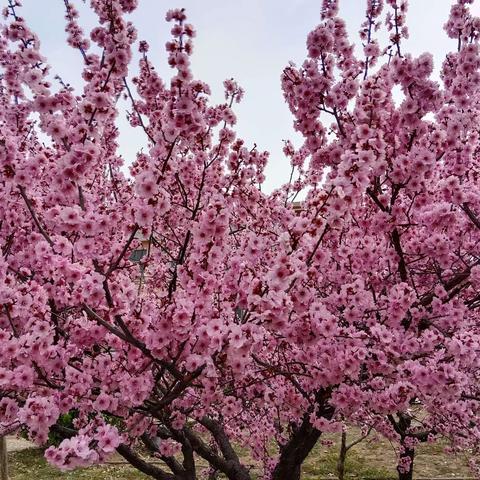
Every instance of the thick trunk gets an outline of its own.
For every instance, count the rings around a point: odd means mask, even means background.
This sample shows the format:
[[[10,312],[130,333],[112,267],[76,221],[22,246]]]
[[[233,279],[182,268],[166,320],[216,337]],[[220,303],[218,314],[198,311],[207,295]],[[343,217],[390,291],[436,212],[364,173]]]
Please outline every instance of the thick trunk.
[[[302,464],[321,436],[321,432],[312,425],[310,421],[311,412],[307,412],[304,416],[301,425],[295,429],[288,442],[280,449],[280,457],[274,470],[272,480],[300,480]],[[317,404],[320,408],[317,414],[327,419],[333,418],[334,409],[328,403],[331,394],[330,390],[323,390],[317,393]]]
[[[398,476],[399,480],[413,480],[413,471],[415,450],[409,446],[413,436],[414,437],[424,442],[428,437],[428,432],[424,432],[420,434],[411,434],[410,429],[412,422],[412,418],[408,413],[402,412],[397,412],[398,420],[395,419],[393,415],[387,415],[387,417],[394,429],[396,433],[398,433],[400,437],[400,442],[402,449],[398,466],[397,465]]]
[[[0,436],[0,480],[9,480],[8,471],[7,450],[6,439],[4,436]]]
[[[307,415],[301,425],[295,432],[281,450],[280,458],[273,472],[273,480],[300,480],[301,466],[303,462],[317,442],[321,434],[321,432],[312,426]]]
[[[414,458],[415,450],[410,448],[405,448],[403,453],[400,456],[400,463],[402,464],[405,460],[409,461],[409,466],[408,471],[401,471],[400,467],[397,467],[398,472],[399,476],[399,480],[413,480],[413,476]]]

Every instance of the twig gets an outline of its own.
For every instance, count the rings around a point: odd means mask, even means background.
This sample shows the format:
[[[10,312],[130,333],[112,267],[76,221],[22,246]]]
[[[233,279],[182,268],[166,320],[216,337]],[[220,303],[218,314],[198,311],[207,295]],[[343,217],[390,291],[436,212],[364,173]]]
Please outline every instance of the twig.
[[[119,256],[115,262],[110,267],[107,271],[104,277],[108,277],[118,266],[125,254],[134,239],[139,227],[140,226],[136,225],[135,226],[128,240],[124,246]]]
[[[146,134],[150,140],[155,146],[156,142],[150,133],[149,133],[141,115],[138,110],[135,104],[135,101],[132,94],[128,84],[127,81],[126,77],[124,77],[123,80],[124,85],[126,89],[128,95],[131,101],[132,107],[136,114],[139,122]]]
[[[469,206],[467,202],[464,202],[461,207],[463,211],[464,211],[475,226],[480,229],[480,220]]]
[[[52,248],[54,243],[44,228],[41,224],[33,208],[30,200],[26,194],[24,187],[19,185],[18,188],[22,197],[23,198],[32,217],[39,231]]]

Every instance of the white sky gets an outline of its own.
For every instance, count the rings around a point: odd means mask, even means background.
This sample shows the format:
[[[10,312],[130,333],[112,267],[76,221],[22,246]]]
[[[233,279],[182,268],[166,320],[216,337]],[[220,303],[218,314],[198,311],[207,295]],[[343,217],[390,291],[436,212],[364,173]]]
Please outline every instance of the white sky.
[[[147,40],[150,45],[149,55],[164,78],[169,77],[171,71],[166,64],[165,42],[169,39],[170,26],[164,19],[166,10],[185,6],[189,21],[197,30],[192,65],[195,77],[208,83],[213,91],[212,99],[217,102],[223,102],[223,79],[234,77],[246,91],[244,100],[234,108],[238,118],[237,133],[251,147],[255,141],[259,149],[271,152],[264,189],[267,193],[287,180],[290,167],[282,152],[282,139],[292,139],[298,146],[301,140],[293,130],[291,114],[283,100],[280,84],[280,74],[290,59],[300,65],[306,57],[306,37],[309,31],[318,24],[321,0],[139,0],[139,7],[131,17],[138,30],[138,38]],[[58,74],[66,81],[79,89],[82,64],[79,52],[72,49],[65,43],[63,0],[23,0],[23,7],[18,10],[42,41],[42,53],[46,56],[54,74]],[[455,42],[447,38],[442,26],[446,20],[453,0],[410,0],[408,19],[410,37],[402,49],[415,55],[428,51],[434,54],[436,73],[447,51],[456,47]],[[341,15],[346,20],[351,39],[360,46],[357,31],[364,18],[365,1],[361,0],[340,0]],[[144,133],[139,129],[133,129],[121,120],[120,150],[127,163],[131,163],[140,147],[145,146]],[[81,11],[81,24],[88,30],[96,19],[88,7],[88,1],[70,0]],[[472,8],[475,14],[480,15],[480,1],[476,0]],[[131,72],[136,72],[136,64]]]

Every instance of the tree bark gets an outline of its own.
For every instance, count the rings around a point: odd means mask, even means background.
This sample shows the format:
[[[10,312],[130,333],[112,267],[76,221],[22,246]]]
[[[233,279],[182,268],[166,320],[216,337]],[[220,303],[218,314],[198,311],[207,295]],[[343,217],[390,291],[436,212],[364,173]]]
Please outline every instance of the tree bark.
[[[321,432],[312,426],[309,420],[309,415],[306,414],[299,428],[297,428],[286,444],[281,449],[280,458],[273,472],[273,480],[300,480],[301,470],[301,465],[319,439]]]
[[[337,472],[338,480],[344,480],[345,468],[345,464],[347,452],[346,436],[346,432],[344,431],[343,430],[341,437],[341,442],[339,456],[337,462],[337,468],[336,466]]]
[[[321,432],[312,425],[310,421],[311,412],[306,412],[299,427],[295,428],[288,442],[281,447],[279,460],[273,472],[272,480],[300,480],[302,464],[321,436]],[[333,418],[334,408],[327,404],[331,393],[329,390],[323,390],[317,393],[317,403],[319,406],[319,410],[318,414],[324,418],[329,419]]]
[[[8,471],[7,450],[6,439],[4,436],[0,436],[0,480],[9,480]]]
[[[413,476],[414,458],[415,450],[410,448],[405,448],[404,452],[400,454],[400,459],[407,458],[411,459],[410,460],[410,464],[409,469],[407,472],[401,472],[398,466],[397,469],[399,476],[399,480],[413,480]]]
[[[400,455],[400,461],[397,470],[399,476],[399,480],[413,480],[413,475],[414,461],[415,449],[405,446],[406,440],[413,437],[421,441],[426,441],[428,437],[428,432],[424,432],[413,434],[409,433],[412,421],[412,417],[404,412],[397,412],[398,421],[391,415],[387,415],[387,417],[394,429],[400,436],[400,443],[403,450]],[[401,471],[400,466],[403,464],[402,459],[409,459],[409,467],[407,472]]]
[[[117,447],[117,452],[122,456],[134,467],[138,470],[147,475],[157,480],[177,480],[178,477],[172,475],[149,463],[145,461],[134,452],[131,448],[123,444]]]
[[[253,480],[248,470],[240,461],[223,429],[221,423],[204,417],[200,422],[212,433],[216,446],[220,448],[221,454],[189,427],[185,426],[182,430],[175,430],[169,424],[167,427],[167,437],[172,438],[184,446],[188,445],[188,448],[206,461],[212,469],[222,473],[230,480]]]

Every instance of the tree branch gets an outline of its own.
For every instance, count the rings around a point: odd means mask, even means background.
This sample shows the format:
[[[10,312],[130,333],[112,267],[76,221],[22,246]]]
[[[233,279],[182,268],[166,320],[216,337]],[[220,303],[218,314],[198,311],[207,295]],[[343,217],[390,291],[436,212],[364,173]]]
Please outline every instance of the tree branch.
[[[19,185],[18,188],[22,197],[23,198],[32,217],[38,229],[41,234],[49,244],[52,248],[54,244],[49,235],[41,224],[34,210],[30,200],[26,194],[24,187]]]
[[[122,456],[133,466],[137,469],[146,474],[152,477],[157,480],[175,480],[179,478],[174,475],[166,473],[160,468],[148,463],[135,453],[131,448],[124,444],[122,444],[115,450]]]
[[[402,247],[400,241],[400,235],[397,228],[392,231],[391,236],[392,242],[396,252],[399,257],[399,261],[398,268],[400,276],[402,282],[407,282],[408,276],[405,259]]]
[[[141,115],[138,110],[135,104],[135,101],[132,94],[128,84],[127,81],[126,77],[124,77],[123,80],[124,85],[127,92],[127,94],[131,101],[132,107],[136,114],[139,122],[142,128],[149,139],[155,146],[156,142],[152,136],[148,131],[146,126]]]
[[[110,267],[105,274],[105,277],[108,277],[118,266],[131,244],[134,239],[139,227],[140,226],[136,225],[135,226],[129,238],[123,248],[119,256],[115,262]]]
[[[480,229],[480,220],[477,216],[469,206],[467,202],[464,202],[461,207],[475,226],[479,229]]]

